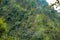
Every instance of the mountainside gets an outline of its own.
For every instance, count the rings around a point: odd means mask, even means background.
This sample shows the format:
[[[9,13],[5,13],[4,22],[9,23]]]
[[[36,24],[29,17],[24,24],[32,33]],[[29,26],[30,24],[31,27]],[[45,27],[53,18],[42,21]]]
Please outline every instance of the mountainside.
[[[45,0],[0,0],[0,36],[1,36],[0,39],[1,40],[60,40],[60,13],[58,13],[52,8],[50,8]],[[4,21],[1,22],[2,19]],[[1,25],[5,25],[3,26],[1,26]]]

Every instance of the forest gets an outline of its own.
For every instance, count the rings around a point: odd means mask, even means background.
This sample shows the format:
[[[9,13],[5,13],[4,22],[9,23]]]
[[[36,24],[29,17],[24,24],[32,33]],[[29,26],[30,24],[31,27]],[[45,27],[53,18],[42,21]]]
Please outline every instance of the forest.
[[[49,7],[47,2],[44,0],[0,0],[0,40],[60,40],[60,13],[56,12],[53,7],[51,8]]]

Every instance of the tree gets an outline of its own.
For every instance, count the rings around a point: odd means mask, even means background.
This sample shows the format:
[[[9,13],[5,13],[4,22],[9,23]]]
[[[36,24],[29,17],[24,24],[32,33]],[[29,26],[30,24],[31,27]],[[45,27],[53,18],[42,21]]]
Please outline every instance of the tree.
[[[0,17],[0,37],[1,37],[3,33],[7,32],[7,26],[3,19]]]
[[[2,24],[1,28],[0,26],[2,33],[0,32],[2,35],[1,34],[2,38],[0,38],[2,40],[60,40],[59,36],[60,38],[60,28],[59,30],[60,26],[59,28],[60,24],[60,20],[58,19],[60,19],[60,15],[58,14],[57,16],[57,13],[53,10],[52,10],[46,5],[47,6],[43,5],[46,3],[42,3],[46,1],[41,0],[37,0],[39,1],[35,0],[2,0],[4,1],[1,0],[2,5],[1,3],[0,8],[0,13],[1,15],[0,16],[3,18],[0,18],[1,20],[0,19],[1,22],[0,23]],[[8,27],[8,32],[5,34],[4,35],[6,28],[7,30],[7,25]]]
[[[60,4],[59,0],[55,0],[57,1],[50,6],[51,7],[55,5],[58,4],[60,5]]]

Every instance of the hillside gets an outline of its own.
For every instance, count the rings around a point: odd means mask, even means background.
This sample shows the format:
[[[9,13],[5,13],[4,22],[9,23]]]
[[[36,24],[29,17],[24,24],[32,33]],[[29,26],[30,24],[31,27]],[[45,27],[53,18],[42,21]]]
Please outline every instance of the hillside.
[[[58,13],[52,8],[50,8],[45,0],[0,0],[0,40],[60,40],[60,13]]]

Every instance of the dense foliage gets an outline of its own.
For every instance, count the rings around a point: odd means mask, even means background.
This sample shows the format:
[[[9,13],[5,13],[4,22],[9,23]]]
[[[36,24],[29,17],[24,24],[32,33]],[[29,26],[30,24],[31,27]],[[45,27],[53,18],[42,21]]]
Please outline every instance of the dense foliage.
[[[0,40],[60,40],[60,14],[56,12],[53,8],[49,8],[48,4],[44,1],[46,0],[0,0],[0,37],[1,35]]]

